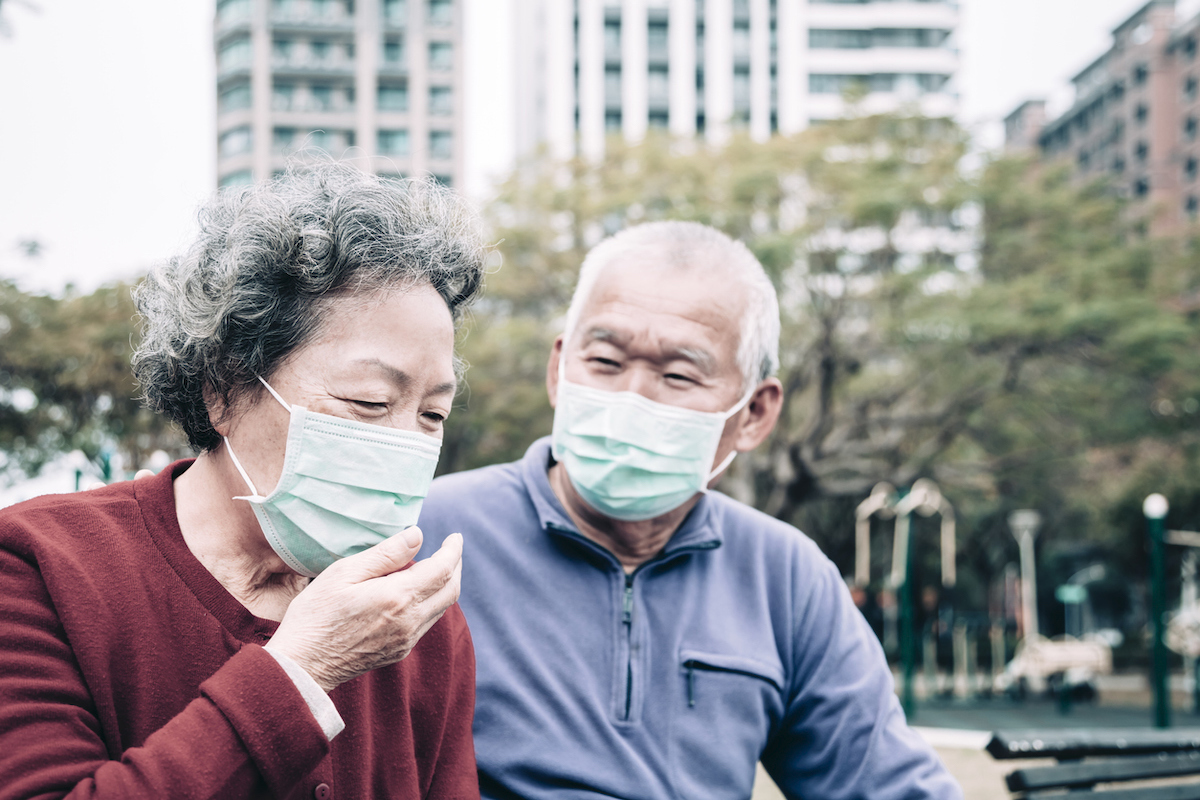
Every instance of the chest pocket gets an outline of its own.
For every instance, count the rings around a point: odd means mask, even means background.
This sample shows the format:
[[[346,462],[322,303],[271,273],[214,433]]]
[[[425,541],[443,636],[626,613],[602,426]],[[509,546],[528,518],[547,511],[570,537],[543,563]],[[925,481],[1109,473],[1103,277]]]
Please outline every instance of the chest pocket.
[[[679,652],[679,683],[673,710],[672,761],[680,797],[748,798],[754,780],[756,763],[782,713],[784,676],[781,664],[744,656],[685,649]]]

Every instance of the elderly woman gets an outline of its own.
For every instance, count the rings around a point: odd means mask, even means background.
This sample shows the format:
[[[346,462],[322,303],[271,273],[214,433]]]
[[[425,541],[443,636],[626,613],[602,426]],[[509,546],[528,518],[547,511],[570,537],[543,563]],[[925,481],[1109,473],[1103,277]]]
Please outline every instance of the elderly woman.
[[[472,218],[441,188],[420,182],[389,184],[345,166],[328,164],[263,185],[219,195],[202,215],[202,234],[189,252],[153,273],[137,292],[145,333],[133,363],[150,405],[179,423],[199,455],[153,477],[80,494],[37,499],[0,512],[0,798],[457,798],[478,796],[471,736],[475,668],[470,639],[458,606],[461,540],[455,536],[432,557],[405,569],[422,542],[414,523],[433,473],[456,385],[454,323],[481,283],[482,251]]]

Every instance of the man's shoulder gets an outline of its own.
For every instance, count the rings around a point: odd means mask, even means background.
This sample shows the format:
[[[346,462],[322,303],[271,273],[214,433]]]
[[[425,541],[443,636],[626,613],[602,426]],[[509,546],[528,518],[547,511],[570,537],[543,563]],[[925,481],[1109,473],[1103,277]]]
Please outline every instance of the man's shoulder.
[[[809,558],[816,557],[825,558],[817,545],[802,531],[790,524],[722,493],[714,491],[709,494],[714,522],[721,530],[726,544],[732,544],[734,549],[741,547],[752,547],[763,550],[770,556],[790,555]]]
[[[507,496],[518,496],[527,492],[521,471],[521,460],[438,476],[433,482],[423,508],[433,508],[441,512],[459,507],[467,498],[471,500],[501,498]]]
[[[524,520],[526,513],[531,513],[531,501],[522,470],[522,462],[518,461],[441,476],[434,481],[423,504],[418,524],[426,535],[427,547],[438,544],[451,532],[471,533],[473,539]]]

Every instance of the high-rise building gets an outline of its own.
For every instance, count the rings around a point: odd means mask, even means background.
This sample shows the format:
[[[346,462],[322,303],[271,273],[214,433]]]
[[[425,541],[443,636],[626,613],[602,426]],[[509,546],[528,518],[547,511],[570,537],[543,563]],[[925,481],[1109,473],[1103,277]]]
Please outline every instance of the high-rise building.
[[[958,3],[948,0],[545,0],[517,0],[516,150],[527,153],[543,142],[558,156],[603,154],[606,135],[617,133],[634,142],[654,127],[720,144],[739,127],[761,141],[776,131],[787,134],[846,113],[846,94],[859,92],[861,108],[871,113],[910,105],[929,115],[950,116],[957,112],[956,74],[960,63],[955,38],[959,19]]]
[[[1200,18],[1179,22],[1174,0],[1149,0],[1113,30],[1112,46],[1073,78],[1075,97],[1069,110],[1046,122],[1044,104],[1035,101],[1022,104],[1006,120],[1007,145],[1017,150],[1034,145],[1044,158],[1069,160],[1082,178],[1105,178],[1132,201],[1132,213],[1148,220],[1155,231],[1169,232],[1200,212],[1200,143],[1197,136],[1200,123],[1200,66],[1197,62],[1197,41],[1200,36]]]
[[[384,175],[430,175],[455,186],[462,182],[462,87],[461,0],[217,0],[214,32],[218,101],[217,133],[218,179],[222,187],[271,177],[305,149],[318,149],[339,158],[353,158],[369,170]]]

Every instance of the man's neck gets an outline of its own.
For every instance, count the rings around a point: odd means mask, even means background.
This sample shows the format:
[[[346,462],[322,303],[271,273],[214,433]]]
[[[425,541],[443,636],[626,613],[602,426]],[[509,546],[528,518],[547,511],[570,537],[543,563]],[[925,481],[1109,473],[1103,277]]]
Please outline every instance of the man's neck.
[[[592,509],[579,495],[572,484],[563,465],[556,462],[548,470],[548,478],[552,489],[581,534],[612,552],[628,574],[660,553],[698,501],[698,495],[677,508],[661,516],[646,521],[624,521],[611,519]]]

